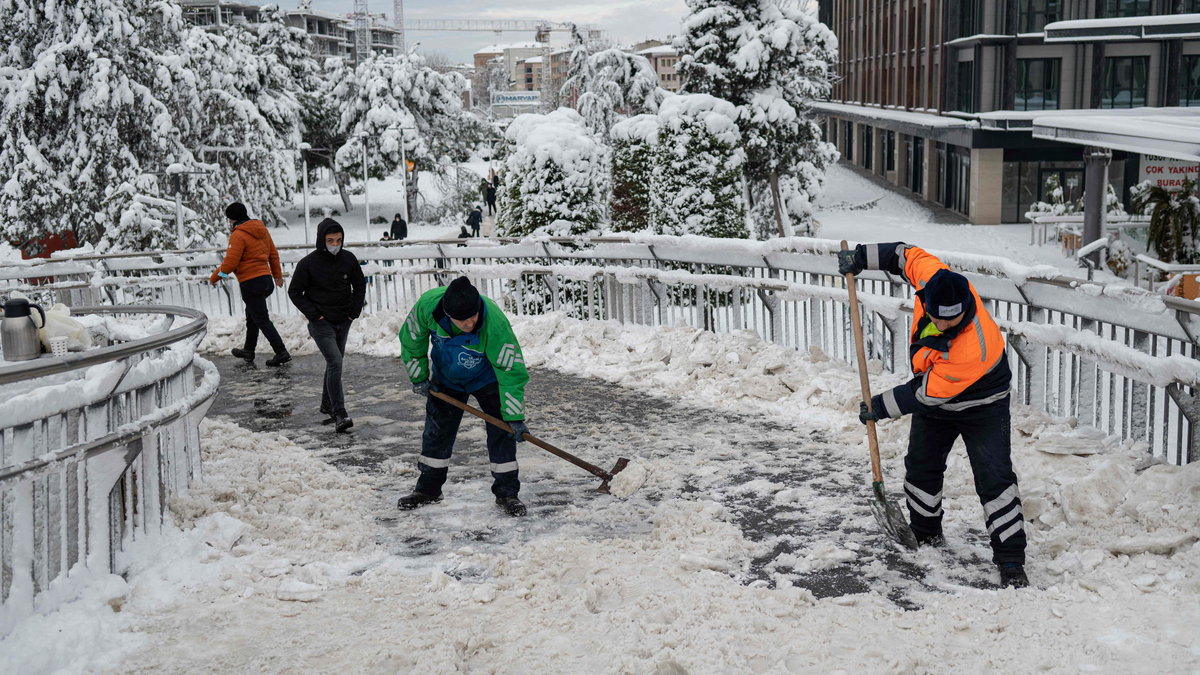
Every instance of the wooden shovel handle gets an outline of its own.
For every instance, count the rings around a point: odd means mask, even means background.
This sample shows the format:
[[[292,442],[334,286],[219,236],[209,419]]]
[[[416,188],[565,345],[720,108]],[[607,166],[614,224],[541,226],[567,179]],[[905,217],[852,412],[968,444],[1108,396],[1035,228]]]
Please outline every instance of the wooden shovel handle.
[[[550,444],[526,432],[522,435],[523,439],[605,480],[611,480],[613,475],[600,468]],[[507,432],[512,434],[512,427],[507,423],[459,400],[438,391],[430,390],[428,394],[466,411]]]
[[[867,407],[868,411],[872,411],[872,398],[867,370],[863,332],[857,295],[855,274],[846,274],[846,279],[853,334],[854,336],[862,397]],[[882,481],[882,473],[875,422],[871,419],[866,423],[873,479],[877,483]],[[841,250],[848,250],[847,241],[841,240]]]

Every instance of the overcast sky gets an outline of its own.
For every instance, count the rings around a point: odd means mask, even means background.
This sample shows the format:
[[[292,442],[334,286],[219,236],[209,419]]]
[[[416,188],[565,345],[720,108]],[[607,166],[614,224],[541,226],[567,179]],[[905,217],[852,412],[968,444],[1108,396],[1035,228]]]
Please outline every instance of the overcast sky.
[[[404,12],[407,19],[540,19],[598,25],[620,43],[630,43],[649,38],[663,39],[678,32],[680,23],[687,11],[684,0],[515,0],[508,2],[484,2],[480,0],[404,0]],[[406,37],[408,44],[420,42],[419,52],[439,52],[458,62],[471,62],[472,54],[478,49],[495,43],[495,34],[490,32],[411,32]],[[313,0],[312,8],[339,14],[353,12],[354,0]],[[369,11],[374,14],[386,14],[390,24],[393,14],[392,0],[369,0]],[[527,32],[505,32],[501,39],[505,43],[534,40],[534,34]],[[565,33],[553,33],[552,44],[565,44]],[[298,4],[297,0],[281,0],[280,7],[291,8]]]

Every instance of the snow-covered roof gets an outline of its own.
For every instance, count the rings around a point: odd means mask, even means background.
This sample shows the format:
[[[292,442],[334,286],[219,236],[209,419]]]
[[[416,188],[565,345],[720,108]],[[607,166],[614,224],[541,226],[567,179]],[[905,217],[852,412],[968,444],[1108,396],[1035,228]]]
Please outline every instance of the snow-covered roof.
[[[638,51],[636,54],[650,56],[668,56],[677,55],[677,52],[673,46],[669,45],[662,45],[660,46],[652,47]]]
[[[528,49],[544,49],[545,43],[533,41],[528,41],[501,45],[490,45],[474,52],[475,55],[486,54],[499,54],[507,50]]]
[[[1142,114],[1107,114],[1115,111],[1058,111],[1071,114],[1041,115],[1033,119],[1033,136],[1081,145],[1093,146],[1200,162],[1200,115],[1183,108],[1142,109]]]
[[[889,120],[929,128],[943,129],[962,128],[970,128],[978,125],[974,122],[954,117],[859,105],[844,104],[829,102],[817,102],[812,104],[812,109],[820,113],[836,115],[844,115],[877,120]]]
[[[297,16],[310,17],[346,23],[349,23],[349,19],[343,15],[333,13],[319,10],[309,9],[305,10],[299,9],[286,10],[286,15],[291,16]]]
[[[1045,26],[1045,42],[1054,42],[1156,39],[1174,39],[1200,37],[1200,13],[1188,14],[1088,19],[1053,22]]]
[[[541,63],[544,59],[540,56],[535,57],[531,57],[523,59],[521,61],[528,64],[533,63]]]

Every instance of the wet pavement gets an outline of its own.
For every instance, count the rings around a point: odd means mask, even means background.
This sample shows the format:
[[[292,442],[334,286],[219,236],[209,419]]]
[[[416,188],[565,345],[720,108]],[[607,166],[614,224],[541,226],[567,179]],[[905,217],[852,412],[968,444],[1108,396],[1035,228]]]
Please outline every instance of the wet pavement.
[[[822,430],[799,433],[768,418],[686,406],[609,383],[538,368],[526,393],[532,434],[608,469],[620,455],[673,461],[674,473],[651,481],[624,509],[607,508],[614,498],[594,492],[599,479],[526,443],[519,446],[523,498],[529,506],[529,518],[514,522],[492,505],[482,420],[464,417],[442,503],[413,512],[398,512],[394,502],[414,485],[425,403],[411,392],[399,359],[349,355],[346,360],[347,407],[356,425],[350,433],[336,434],[318,411],[324,360],[315,355],[298,357],[281,368],[250,365],[230,357],[214,358],[222,374],[221,391],[209,415],[226,417],[253,431],[278,432],[346,472],[363,472],[378,479],[380,543],[401,560],[450,553],[463,547],[503,550],[555,531],[603,539],[641,536],[651,530],[645,508],[667,499],[719,500],[756,550],[746,567],[730,573],[743,582],[774,585],[784,580],[809,589],[818,598],[881,590],[902,606],[918,606],[914,593],[992,587],[984,535],[975,529],[964,532],[977,543],[913,555],[899,550],[880,533],[869,513],[870,491],[864,468],[831,451]],[[798,552],[819,551],[832,543],[842,554],[836,565],[806,562]],[[452,566],[446,572],[462,579],[484,574],[483,570]],[[604,504],[604,517],[589,516]]]

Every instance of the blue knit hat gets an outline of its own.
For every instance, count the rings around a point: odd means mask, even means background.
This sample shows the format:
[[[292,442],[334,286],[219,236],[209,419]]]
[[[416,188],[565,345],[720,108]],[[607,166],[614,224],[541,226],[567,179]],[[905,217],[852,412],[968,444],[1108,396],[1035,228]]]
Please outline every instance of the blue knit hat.
[[[973,305],[973,298],[968,280],[962,275],[947,269],[943,269],[936,272],[923,288],[915,293],[923,303],[925,310],[931,317],[939,319],[951,319],[963,313]]]

